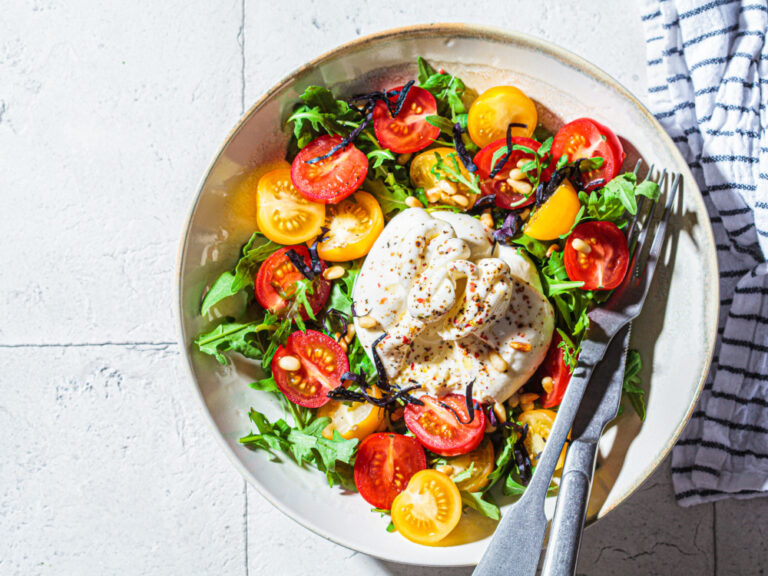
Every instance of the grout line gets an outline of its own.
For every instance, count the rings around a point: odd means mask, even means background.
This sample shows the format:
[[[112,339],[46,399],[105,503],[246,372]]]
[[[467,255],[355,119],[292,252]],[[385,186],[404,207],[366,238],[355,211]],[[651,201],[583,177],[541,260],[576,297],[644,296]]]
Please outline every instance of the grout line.
[[[245,560],[245,576],[249,576],[248,542],[248,484],[246,480],[243,480],[244,490],[244,536],[245,552],[244,556]]]
[[[713,570],[714,576],[718,576],[718,559],[717,550],[718,546],[717,529],[717,523],[716,502],[712,502],[713,520]]]
[[[0,344],[0,349],[48,348],[90,347],[107,347],[111,346],[120,347],[147,346],[159,346],[166,347],[178,344],[172,341],[162,341],[158,342],[150,341],[133,341],[119,342],[109,341],[107,342],[92,342],[70,343],[27,343],[5,344]]]

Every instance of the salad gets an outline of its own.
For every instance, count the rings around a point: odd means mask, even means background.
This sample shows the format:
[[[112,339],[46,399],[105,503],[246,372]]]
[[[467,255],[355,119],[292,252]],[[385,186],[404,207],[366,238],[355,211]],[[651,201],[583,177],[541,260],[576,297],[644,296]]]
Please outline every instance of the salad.
[[[610,128],[588,117],[568,122],[553,134],[538,122],[537,105],[516,86],[496,86],[477,95],[457,77],[418,58],[418,77],[400,86],[341,99],[322,86],[308,86],[285,123],[291,132],[285,163],[257,168],[245,179],[256,207],[254,231],[233,268],[213,280],[202,299],[201,314],[217,325],[196,339],[197,348],[225,365],[236,352],[262,368],[265,377],[251,384],[253,389],[275,395],[286,409],[283,418],[272,421],[252,407],[252,432],[240,440],[244,446],[321,470],[330,485],[356,491],[378,513],[392,516],[388,529],[425,546],[444,540],[469,508],[498,521],[498,497],[520,495],[530,480],[575,367],[592,308],[605,302],[627,273],[630,251],[624,231],[641,195],[656,201],[658,186],[621,171],[625,156],[621,142]],[[639,354],[629,351],[624,387],[625,397],[641,419],[645,416]],[[234,319],[222,313],[235,295],[248,301],[244,312]]]

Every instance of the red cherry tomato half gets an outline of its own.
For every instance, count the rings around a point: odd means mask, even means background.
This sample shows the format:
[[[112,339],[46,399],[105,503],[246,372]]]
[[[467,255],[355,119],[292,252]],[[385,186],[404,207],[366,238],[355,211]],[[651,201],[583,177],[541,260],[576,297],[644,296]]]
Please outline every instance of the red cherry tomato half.
[[[437,114],[437,107],[436,100],[429,91],[412,85],[398,115],[393,119],[386,104],[380,100],[376,105],[373,112],[373,119],[375,134],[381,146],[399,154],[416,152],[425,148],[434,142],[440,134],[440,129],[428,123],[425,117]],[[391,96],[390,101],[395,102],[398,96]],[[393,90],[402,90],[402,86]]]
[[[543,408],[553,408],[561,403],[566,390],[572,376],[572,372],[565,362],[564,357],[564,352],[560,344],[563,340],[559,333],[556,333],[545,358],[537,373],[537,378],[539,382],[546,377],[552,378],[552,388],[550,392],[545,392],[540,398],[540,403]]]
[[[481,179],[480,186],[483,195],[496,194],[495,206],[507,209],[520,208],[531,204],[536,200],[533,192],[524,202],[525,196],[514,191],[507,182],[511,170],[517,167],[517,163],[521,160],[531,160],[533,156],[517,149],[513,151],[501,170],[491,180],[490,175],[494,166],[492,162],[494,154],[501,148],[506,146],[506,139],[499,139],[483,148],[476,154],[474,161],[478,168],[477,174]],[[521,137],[512,137],[512,144],[525,146],[535,151],[539,149],[540,143],[529,138]],[[541,181],[548,181],[555,167],[551,165],[541,175]]]
[[[326,404],[329,400],[327,393],[341,384],[341,376],[349,370],[349,363],[345,352],[337,342],[328,336],[317,331],[307,330],[306,332],[296,331],[289,336],[285,345],[278,347],[271,364],[276,385],[292,403],[309,408],[316,408]],[[298,370],[289,370],[281,367],[281,360],[287,357],[297,358],[299,365]]]
[[[410,479],[416,472],[426,469],[426,458],[424,450],[416,439],[401,434],[389,433],[376,433],[365,438],[358,448],[354,468],[354,477],[356,486],[362,497],[373,506],[382,509],[390,509],[396,496],[406,488]]]
[[[582,174],[582,180],[586,190],[592,190],[606,183],[615,177],[621,169],[623,150],[617,137],[607,128],[587,118],[582,118],[573,121],[562,127],[554,137],[551,150],[553,161],[556,163],[562,155],[567,155],[569,161],[585,158],[602,157],[604,162],[601,167]],[[587,185],[598,180],[603,180],[602,184]]]
[[[419,398],[424,402],[423,407],[408,403],[404,412],[405,425],[417,438],[424,447],[439,455],[454,456],[467,453],[475,449],[483,439],[485,428],[485,416],[478,404],[475,408],[473,421],[469,422],[465,395],[449,394],[439,398],[425,395]],[[461,423],[456,416],[460,417]]]
[[[289,306],[289,300],[284,297],[292,294],[296,282],[304,279],[302,273],[296,268],[287,255],[288,250],[292,249],[302,257],[306,265],[312,267],[308,249],[304,244],[282,248],[271,255],[263,262],[257,273],[254,285],[256,299],[262,307],[274,314],[286,313]],[[313,293],[307,297],[315,315],[324,307],[329,296],[331,285],[321,274],[316,276],[313,282]],[[305,308],[301,308],[301,316],[305,319],[309,318]],[[323,270],[327,267],[325,263],[321,261]]]
[[[605,136],[614,153],[617,163],[617,173],[620,172],[623,163],[626,158],[626,154],[623,148],[621,141],[613,131],[605,125],[600,123],[595,120],[591,120],[597,127],[601,134]]]
[[[307,161],[327,154],[344,140],[339,136],[323,135],[307,144],[299,153],[294,160],[291,167],[291,179],[298,192],[307,199],[324,204],[335,204],[349,196],[361,186],[367,174],[368,168],[368,157],[352,143],[334,153],[329,157],[313,163]]]
[[[564,262],[567,274],[571,280],[584,282],[583,290],[606,290],[616,288],[626,276],[629,260],[629,254],[627,241],[624,235],[616,225],[610,222],[595,221],[582,223],[576,226],[566,241],[564,252]]]

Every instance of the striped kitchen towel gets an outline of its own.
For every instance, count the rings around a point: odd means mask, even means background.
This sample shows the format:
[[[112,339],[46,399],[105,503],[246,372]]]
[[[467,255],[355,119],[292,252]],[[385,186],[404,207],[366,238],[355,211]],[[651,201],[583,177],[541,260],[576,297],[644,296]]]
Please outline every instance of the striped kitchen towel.
[[[768,266],[763,255],[768,254],[768,61],[766,43],[768,0],[642,0],[643,22],[647,40],[649,100],[652,111],[668,131],[689,164],[701,190],[711,218],[718,253],[721,298],[718,339],[711,371],[695,412],[673,452],[672,471],[677,501],[684,506],[727,498],[750,498],[768,492]]]

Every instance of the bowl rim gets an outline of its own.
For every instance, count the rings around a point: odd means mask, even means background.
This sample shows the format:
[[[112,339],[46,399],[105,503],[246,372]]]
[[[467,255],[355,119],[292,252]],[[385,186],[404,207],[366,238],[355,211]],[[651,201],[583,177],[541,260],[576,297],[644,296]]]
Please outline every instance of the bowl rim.
[[[517,44],[549,55],[570,67],[578,70],[632,102],[658,132],[670,155],[676,158],[691,198],[706,215],[708,212],[697,183],[681,153],[659,121],[634,94],[606,72],[577,54],[544,39],[521,32],[483,25],[456,23],[433,23],[397,27],[365,35],[334,47],[293,70],[269,88],[244,112],[218,148],[202,177],[183,224],[184,228],[178,248],[174,272],[173,301],[177,337],[187,378],[197,398],[209,428],[231,462],[249,484],[274,507],[299,525],[334,543],[385,561],[411,565],[424,565],[419,563],[382,556],[371,550],[364,550],[347,542],[345,538],[331,534],[307,519],[282,507],[250,472],[240,460],[216,424],[202,394],[185,341],[181,298],[182,272],[191,223],[196,211],[205,185],[213,169],[232,140],[259,109],[266,104],[275,93],[294,82],[298,76],[310,69],[358,48],[384,40],[437,36],[470,38]],[[587,522],[587,527],[603,518],[637,491],[669,454],[692,415],[708,375],[714,351],[718,322],[719,282],[707,282],[710,324],[714,327],[710,334],[705,334],[706,358],[699,373],[698,383],[684,416],[656,458],[647,465],[631,487],[613,503]],[[715,245],[711,224],[708,217],[705,222],[699,223],[710,247]],[[715,248],[707,253],[710,269],[719,270]],[[470,566],[475,564],[471,562],[464,564],[435,564],[432,566]]]

